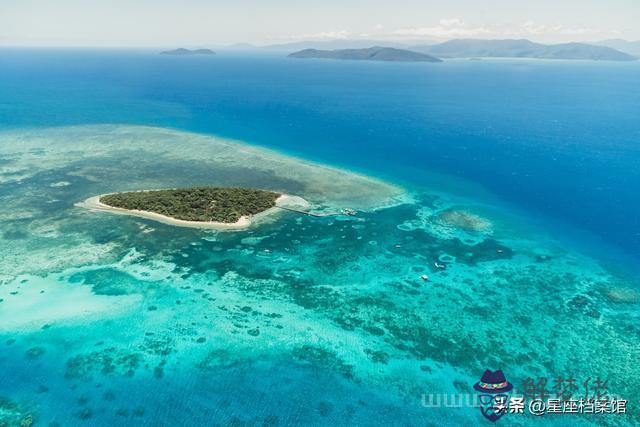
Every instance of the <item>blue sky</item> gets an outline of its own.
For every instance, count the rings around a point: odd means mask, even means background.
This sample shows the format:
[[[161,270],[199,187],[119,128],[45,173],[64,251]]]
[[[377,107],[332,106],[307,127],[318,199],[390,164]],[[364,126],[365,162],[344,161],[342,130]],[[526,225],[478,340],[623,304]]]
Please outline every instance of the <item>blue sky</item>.
[[[464,37],[485,38],[527,38],[542,42],[591,41],[612,38],[640,39],[640,0],[538,0],[534,1],[502,0],[487,1],[459,0],[434,1],[424,0],[324,0],[320,1],[268,0],[239,0],[227,1],[183,0],[179,1],[159,0],[0,0],[0,45],[151,46],[185,45],[194,46],[210,46],[240,42],[264,44],[298,40],[356,38],[384,40],[439,40]]]

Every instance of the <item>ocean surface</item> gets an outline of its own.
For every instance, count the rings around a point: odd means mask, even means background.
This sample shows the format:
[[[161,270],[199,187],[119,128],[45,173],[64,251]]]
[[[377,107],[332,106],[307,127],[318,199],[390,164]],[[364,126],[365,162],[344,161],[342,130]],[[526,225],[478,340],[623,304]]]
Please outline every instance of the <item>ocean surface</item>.
[[[274,52],[222,52],[212,57],[174,57],[141,50],[1,49],[0,55],[0,425],[214,425],[471,425],[483,422],[478,408],[424,407],[425,396],[467,394],[485,369],[502,369],[518,391],[529,378],[575,378],[581,393],[597,379],[607,379],[610,393],[629,400],[630,414],[544,417],[545,425],[635,425],[640,397],[640,281],[640,63],[518,60],[454,60],[435,65],[287,59]],[[73,206],[88,197],[112,191],[193,185],[254,185],[304,196],[323,209],[358,208],[357,217],[314,218],[285,213],[246,232],[224,233],[173,227],[142,219],[89,211]],[[538,417],[510,416],[509,425],[539,425]]]

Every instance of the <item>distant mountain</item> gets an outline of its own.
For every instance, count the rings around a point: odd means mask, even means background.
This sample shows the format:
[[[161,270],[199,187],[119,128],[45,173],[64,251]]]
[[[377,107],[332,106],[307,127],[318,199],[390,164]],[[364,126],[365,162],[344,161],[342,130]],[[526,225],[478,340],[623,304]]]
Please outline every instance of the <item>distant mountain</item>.
[[[161,54],[166,55],[213,55],[216,53],[209,49],[195,49],[193,50],[182,48],[166,51],[161,52]]]
[[[384,46],[398,48],[405,48],[409,45],[407,43],[369,40],[326,40],[322,41],[306,41],[286,43],[263,46],[264,49],[287,51],[291,51],[292,52],[304,49],[334,50],[341,49],[357,49],[368,48],[372,46]]]
[[[287,56],[294,58],[319,58],[330,59],[353,60],[387,61],[404,62],[441,62],[441,60],[433,56],[427,54],[406,50],[387,47],[369,47],[371,48],[359,49],[319,50],[315,49],[306,49],[293,53]]]
[[[478,57],[538,58],[545,59],[570,59],[624,61],[631,61],[637,59],[628,54],[605,46],[598,46],[581,43],[571,43],[548,45],[537,43],[524,39],[490,40],[469,39],[456,39],[434,45],[425,45],[411,46],[413,50],[441,57],[457,58]]]
[[[615,49],[603,46],[597,46],[581,43],[567,43],[563,44],[548,45],[546,50],[538,58],[559,59],[577,59],[615,61],[633,61],[637,59],[633,56]]]
[[[601,46],[606,46],[635,56],[640,58],[640,40],[636,41],[629,41],[621,39],[611,39],[593,43],[593,44]]]
[[[432,54],[444,57],[524,57],[532,55],[536,50],[544,46],[527,40],[490,40],[468,39],[454,39],[443,43],[432,45],[419,45],[410,47],[411,49],[421,52],[428,52]]]
[[[252,44],[248,43],[237,43],[230,45],[226,46],[227,49],[242,50],[250,50],[257,49],[258,47]]]

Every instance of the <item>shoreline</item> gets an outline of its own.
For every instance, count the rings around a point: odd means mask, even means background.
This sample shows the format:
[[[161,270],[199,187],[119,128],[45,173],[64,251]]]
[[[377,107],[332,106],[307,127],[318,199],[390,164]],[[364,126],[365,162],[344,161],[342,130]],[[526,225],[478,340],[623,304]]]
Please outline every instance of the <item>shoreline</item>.
[[[163,223],[168,225],[191,228],[210,229],[222,231],[238,231],[247,229],[261,220],[276,212],[280,211],[279,207],[303,207],[308,208],[310,205],[306,200],[298,196],[282,194],[276,199],[274,206],[257,214],[249,216],[242,216],[239,220],[234,223],[192,221],[182,220],[171,217],[150,211],[136,210],[131,210],[115,207],[103,203],[99,200],[105,196],[119,193],[109,193],[91,197],[81,202],[74,204],[74,206],[94,211],[104,211],[116,214],[134,216],[152,220]],[[149,190],[140,190],[143,191],[151,191]]]

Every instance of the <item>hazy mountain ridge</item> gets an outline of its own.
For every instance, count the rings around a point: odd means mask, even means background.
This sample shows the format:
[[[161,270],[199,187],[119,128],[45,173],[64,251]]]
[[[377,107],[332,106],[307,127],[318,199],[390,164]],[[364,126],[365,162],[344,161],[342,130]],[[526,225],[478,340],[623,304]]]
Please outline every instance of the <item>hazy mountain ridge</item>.
[[[403,62],[441,62],[440,59],[428,54],[401,49],[375,46],[375,47],[360,49],[348,49],[328,50],[306,49],[293,53],[287,56],[294,58],[302,58],[309,59],[313,58],[320,59],[361,60]]]
[[[160,52],[161,54],[166,55],[213,55],[216,53],[210,49],[192,49],[194,50],[183,48],[176,49]]]
[[[289,56],[300,58],[315,58],[419,62],[438,62],[440,58],[526,58],[576,60],[633,61],[640,58],[640,41],[635,42],[619,39],[615,39],[592,43],[582,43],[576,42],[553,44],[546,44],[534,42],[527,39],[498,39],[494,40],[476,39],[454,39],[439,43],[408,41],[396,41],[386,42],[358,39],[351,40],[339,39],[340,40],[306,41],[269,45],[260,47],[246,43],[227,46],[226,49],[237,50],[247,50],[256,49],[293,52]],[[210,49],[193,49],[180,48],[161,52],[165,55],[212,55],[217,53]]]
[[[637,57],[640,57],[640,40],[636,41],[630,41],[622,39],[610,39],[592,43],[592,44],[600,46],[606,46]]]
[[[446,58],[488,57],[559,59],[601,60],[620,61],[631,61],[638,59],[631,55],[606,46],[599,46],[582,43],[568,43],[547,45],[523,39],[488,40],[474,39],[456,39],[434,45],[425,45],[411,46],[412,50]]]
[[[289,51],[297,51],[307,49],[329,50],[348,49],[360,49],[369,48],[373,46],[382,46],[402,49],[407,47],[411,44],[399,41],[385,41],[375,40],[353,39],[340,39],[338,40],[304,41],[284,43],[268,45],[262,47],[263,49]]]

